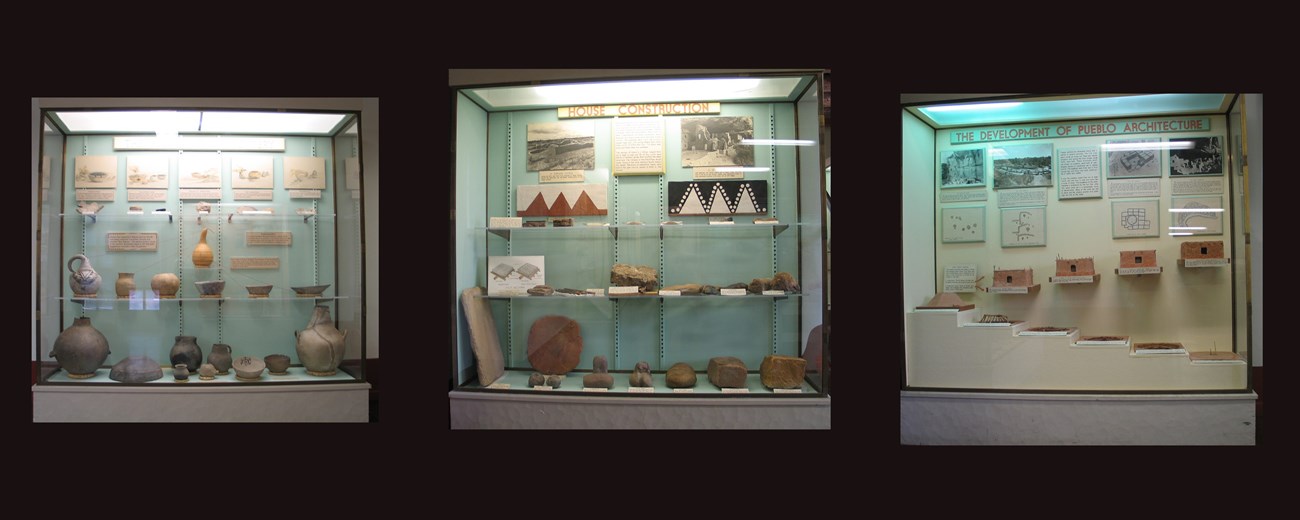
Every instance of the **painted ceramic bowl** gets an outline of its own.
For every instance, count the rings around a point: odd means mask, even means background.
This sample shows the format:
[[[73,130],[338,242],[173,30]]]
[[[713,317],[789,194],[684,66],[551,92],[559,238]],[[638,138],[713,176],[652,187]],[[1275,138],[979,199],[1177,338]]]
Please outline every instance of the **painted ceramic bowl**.
[[[199,291],[200,297],[211,298],[215,298],[220,297],[224,288],[226,282],[218,280],[216,281],[206,281],[194,282]]]
[[[273,354],[265,357],[264,360],[267,367],[272,375],[286,375],[290,364],[290,359],[287,355],[279,354]]]
[[[273,286],[269,284],[267,285],[245,286],[249,294],[249,298],[267,298]]]
[[[326,284],[322,285],[306,286],[294,287],[290,287],[301,297],[312,297],[319,296],[332,284]]]
[[[237,378],[241,380],[259,380],[266,366],[263,360],[249,356],[241,356],[234,361],[232,367],[236,372]]]

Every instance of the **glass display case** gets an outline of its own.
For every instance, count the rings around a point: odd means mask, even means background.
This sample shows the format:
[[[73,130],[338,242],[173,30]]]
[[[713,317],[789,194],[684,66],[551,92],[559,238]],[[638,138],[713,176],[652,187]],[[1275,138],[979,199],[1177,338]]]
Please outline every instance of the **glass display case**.
[[[829,343],[825,335],[825,194],[820,141],[820,71],[784,74],[470,87],[453,90],[455,154],[454,202],[454,296],[458,326],[453,339],[453,396],[482,395],[674,398],[672,404],[708,397],[829,400]]]
[[[203,395],[233,388],[364,383],[365,342],[359,112],[63,109],[42,109],[38,200],[37,351],[40,372],[36,387],[52,395],[77,389],[135,387]]]
[[[948,98],[902,106],[904,390],[1175,393],[1251,391],[1248,192],[1241,156],[1244,121],[1238,94],[1015,96],[977,99]]]

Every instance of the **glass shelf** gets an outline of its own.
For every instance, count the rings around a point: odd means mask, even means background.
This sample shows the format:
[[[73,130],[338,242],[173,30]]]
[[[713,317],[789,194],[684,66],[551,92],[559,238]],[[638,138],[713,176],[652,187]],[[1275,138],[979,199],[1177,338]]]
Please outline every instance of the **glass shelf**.
[[[553,227],[485,228],[475,228],[479,230],[485,230],[509,240],[513,231],[536,232],[574,232],[574,230],[586,230],[603,229],[608,230],[616,240],[620,229],[657,229],[662,239],[664,229],[681,228],[709,228],[714,229],[725,228],[750,230],[764,228],[771,228],[773,238],[789,228],[791,224],[780,223],[776,224],[756,224],[736,223],[734,224],[688,224],[666,225],[662,224],[640,225],[621,225],[595,226],[577,225],[569,227]]]
[[[277,297],[259,298],[237,297],[204,298],[196,297],[186,297],[165,299],[161,298],[155,301],[162,302],[211,301],[284,301],[335,300],[349,299],[350,297],[342,296],[298,297]],[[115,302],[130,303],[132,300],[128,298],[89,298],[67,297],[59,297],[56,299],[62,301],[69,300],[76,303],[93,302]],[[154,301],[154,299],[139,300],[137,301],[146,302]]]
[[[101,219],[109,221],[149,220],[166,216],[169,223],[174,222],[174,214],[170,212],[145,212],[137,214],[101,214],[85,215],[77,213],[72,213],[66,214],[62,213],[58,215],[61,219],[70,217],[77,218],[84,218],[96,223]]]
[[[561,299],[570,300],[568,299],[579,300],[587,299],[596,300],[616,300],[625,299],[629,300],[648,299],[680,300],[684,299],[697,300],[713,300],[774,299],[778,300],[790,298],[800,299],[800,293],[781,295],[761,295],[749,294],[742,296],[696,295],[671,296],[653,295],[632,295],[620,296],[616,295],[594,296],[533,296],[529,295],[521,296],[481,295],[475,297],[490,300],[533,300],[540,301]]]

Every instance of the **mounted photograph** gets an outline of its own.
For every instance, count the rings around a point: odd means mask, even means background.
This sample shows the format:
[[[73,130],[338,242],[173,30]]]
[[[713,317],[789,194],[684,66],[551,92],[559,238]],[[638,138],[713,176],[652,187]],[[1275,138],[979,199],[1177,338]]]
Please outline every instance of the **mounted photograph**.
[[[572,121],[556,123],[533,123],[527,125],[528,171],[575,170],[593,170],[595,166],[595,139],[594,124],[590,121]]]
[[[721,117],[690,117],[681,119],[681,167],[712,166],[755,166],[753,146],[740,144],[741,139],[753,139],[753,118],[749,116],[725,116]]]
[[[1033,187],[1049,187],[1053,185],[1052,174],[1052,166],[1053,144],[1042,144],[997,146],[990,148],[989,154],[993,161],[994,173],[994,189]]]
[[[1170,176],[1197,175],[1223,175],[1223,158],[1222,137],[1173,138],[1169,139],[1170,169]]]
[[[1103,148],[1106,152],[1108,178],[1161,177],[1160,163],[1161,139],[1157,138],[1142,138],[1140,139],[1122,139],[1108,140]]]
[[[986,185],[985,167],[985,151],[982,147],[978,149],[944,151],[940,153],[940,188],[982,187]]]

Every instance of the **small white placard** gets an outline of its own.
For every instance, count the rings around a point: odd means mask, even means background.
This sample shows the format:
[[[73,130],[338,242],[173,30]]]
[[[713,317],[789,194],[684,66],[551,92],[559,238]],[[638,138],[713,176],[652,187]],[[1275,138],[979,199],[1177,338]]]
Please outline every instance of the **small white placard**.
[[[660,296],[681,296],[680,290],[660,290],[659,293]]]
[[[785,296],[785,291],[781,290],[763,290],[761,295],[768,296]]]
[[[588,294],[596,296],[605,296],[605,289],[601,288],[589,288],[585,290]]]
[[[588,392],[607,392],[608,390],[609,389],[603,388],[594,388],[584,387],[581,391]]]
[[[608,289],[608,294],[612,295],[635,294],[639,294],[639,287],[635,286],[610,286]]]
[[[145,201],[167,201],[167,190],[148,189],[127,189],[128,202]]]
[[[714,167],[695,167],[693,170],[693,179],[697,180],[708,179],[743,179],[743,172],[739,171],[719,171]]]
[[[1117,268],[1117,274],[1124,275],[1158,274],[1162,272],[1162,268],[1157,266],[1158,267],[1147,267],[1125,268]]]
[[[748,293],[747,289],[739,289],[722,288],[720,291],[722,296],[744,296]]]
[[[966,202],[975,201],[986,201],[988,197],[988,193],[985,189],[971,190],[956,190],[950,189],[941,191],[940,198],[940,203]]]
[[[76,201],[106,201],[111,202],[115,201],[116,189],[76,189]]]
[[[804,392],[800,387],[795,389],[773,389],[773,393],[792,393],[796,394]]]
[[[576,182],[581,182],[585,181],[585,177],[584,170],[558,170],[554,171],[543,171],[539,172],[539,183],[545,183]]]
[[[1108,181],[1107,188],[1108,198],[1114,198],[1145,197],[1155,197],[1160,196],[1160,178],[1139,178],[1135,179],[1120,179]]]
[[[629,387],[628,390],[629,393],[654,393],[656,388],[652,387]]]
[[[230,270],[253,269],[279,269],[279,257],[235,257],[230,259]]]
[[[143,209],[128,209],[127,214],[130,215],[143,215],[144,213]]]
[[[1057,276],[1049,278],[1052,283],[1063,283],[1067,284],[1076,283],[1094,283],[1094,276]]]
[[[218,200],[222,198],[222,190],[219,188],[212,189],[198,188],[184,188],[179,190],[179,197],[181,200],[206,199]]]
[[[1030,287],[988,287],[988,293],[1017,294],[1028,294]]]
[[[106,234],[106,248],[108,252],[151,251],[157,251],[158,247],[158,233],[118,232],[111,232]]]
[[[1003,190],[998,192],[998,207],[1043,206],[1047,204],[1048,195],[1047,188],[1026,188],[1022,189]]]
[[[292,232],[269,232],[247,231],[245,239],[245,247],[260,246],[292,246]]]
[[[232,191],[234,200],[261,200],[266,201],[273,200],[274,190],[260,189],[234,189]]]
[[[508,383],[494,383],[487,386],[487,388],[494,389],[509,389],[511,385]]]
[[[1184,267],[1216,267],[1229,265],[1230,261],[1226,258],[1209,258],[1205,259],[1184,259],[1183,263]]]
[[[1224,178],[1220,176],[1214,176],[1210,177],[1185,177],[1187,178],[1173,177],[1170,178],[1171,191],[1173,195],[1212,194],[1219,194],[1224,192]]]
[[[522,228],[522,217],[490,217],[489,227],[494,228]]]
[[[693,393],[695,389],[691,388],[675,388],[671,390],[674,393]]]
[[[710,221],[709,224],[712,225],[733,225],[736,223],[733,221]]]
[[[749,388],[722,388],[721,391],[723,393],[749,393]]]
[[[954,293],[972,293],[975,291],[977,276],[977,264],[958,264],[944,267],[944,281],[943,292]]]
[[[321,199],[321,190],[289,190],[289,195],[291,199]]]
[[[531,387],[535,390],[543,390],[547,391],[552,390],[552,386],[540,385],[538,386]]]

